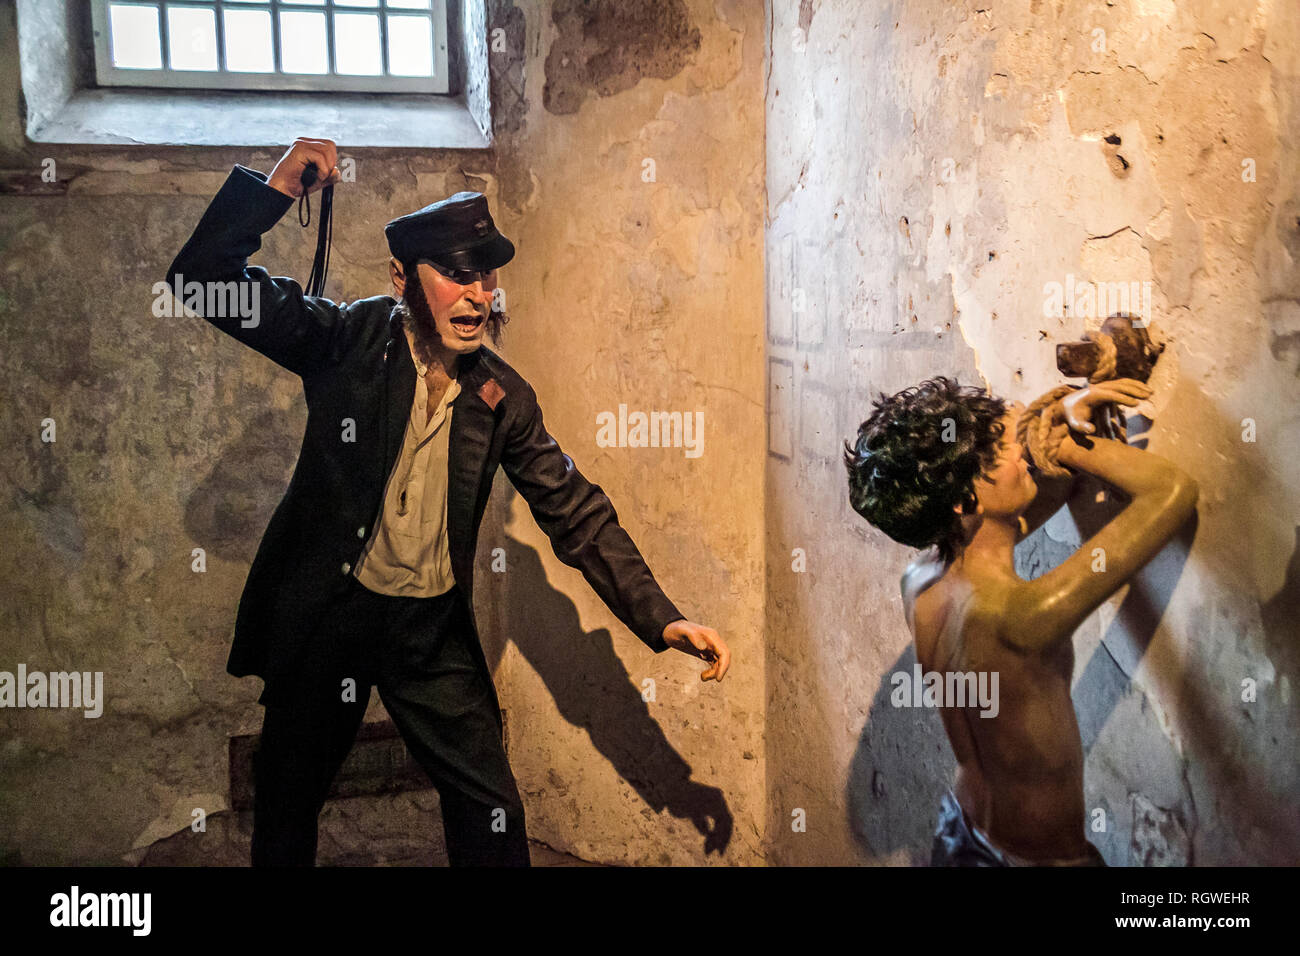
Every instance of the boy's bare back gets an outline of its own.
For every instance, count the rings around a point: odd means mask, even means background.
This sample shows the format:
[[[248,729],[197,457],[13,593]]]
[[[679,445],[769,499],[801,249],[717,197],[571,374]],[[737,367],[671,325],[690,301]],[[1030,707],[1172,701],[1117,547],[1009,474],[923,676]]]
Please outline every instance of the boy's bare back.
[[[937,558],[923,555],[910,565],[902,587],[905,611],[922,671],[998,674],[996,716],[981,716],[977,701],[962,707],[943,707],[940,713],[959,765],[954,791],[965,812],[995,843],[1017,855],[1032,859],[1073,858],[1085,853],[1082,746],[1070,694],[1074,657],[1070,633],[1027,635],[1019,632],[1025,624],[1017,619],[1017,590],[1025,583],[996,571],[944,569]]]

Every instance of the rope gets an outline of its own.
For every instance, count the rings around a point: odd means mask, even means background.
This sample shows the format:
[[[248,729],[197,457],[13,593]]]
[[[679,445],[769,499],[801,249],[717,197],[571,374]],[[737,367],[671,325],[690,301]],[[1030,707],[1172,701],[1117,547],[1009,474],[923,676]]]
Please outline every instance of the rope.
[[[1077,386],[1066,384],[1054,388],[1035,399],[1023,412],[1017,423],[1017,441],[1027,449],[1033,465],[1043,474],[1049,476],[1064,476],[1070,474],[1069,470],[1060,464],[1057,457],[1061,444],[1070,430],[1064,420],[1054,423],[1053,407],[1057,401],[1076,390]],[[1090,385],[1111,380],[1115,377],[1117,351],[1112,337],[1106,333],[1087,331],[1083,337],[1097,344],[1099,351],[1097,366],[1088,378]],[[1122,414],[1113,402],[1097,407],[1102,414],[1094,435],[1127,441],[1125,425]]]
[[[1068,470],[1057,462],[1057,453],[1069,429],[1064,422],[1053,425],[1053,406],[1059,399],[1075,391],[1075,386],[1066,384],[1058,386],[1035,399],[1020,416],[1017,426],[1017,441],[1026,448],[1032,462],[1041,473],[1051,476],[1059,476],[1069,474]]]
[[[1085,331],[1084,338],[1097,344],[1099,348],[1099,354],[1097,366],[1089,378],[1090,384],[1115,379],[1117,349],[1112,338],[1109,334],[1101,332]]]

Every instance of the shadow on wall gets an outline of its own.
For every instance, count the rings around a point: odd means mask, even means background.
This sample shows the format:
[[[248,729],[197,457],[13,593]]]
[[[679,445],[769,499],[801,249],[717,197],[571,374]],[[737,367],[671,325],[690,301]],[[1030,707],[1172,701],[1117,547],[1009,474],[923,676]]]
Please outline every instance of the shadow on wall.
[[[267,408],[246,423],[235,441],[223,447],[211,470],[186,500],[184,526],[190,540],[203,543],[209,552],[229,561],[251,562],[276,505],[286,493],[302,441],[301,423],[295,428],[292,414]]]
[[[1110,719],[1128,695],[1136,692],[1141,698],[1141,714],[1154,715],[1145,693],[1133,686],[1133,677],[1145,656],[1181,578],[1199,523],[1195,512],[1168,545],[1130,579],[1128,590],[1073,689],[1072,696],[1085,758],[1089,758]],[[1168,806],[1159,805],[1139,792],[1129,793],[1130,807],[1117,812],[1097,794],[1098,786],[1089,780],[1090,768],[1086,768],[1084,784],[1086,807],[1106,810],[1107,831],[1087,833],[1110,865],[1192,865],[1191,850],[1196,823],[1193,798],[1186,784],[1184,758],[1152,718],[1148,723],[1126,728],[1128,732],[1142,734],[1143,759],[1161,767],[1177,769],[1179,801]],[[1110,496],[1104,508],[1071,509],[1084,541],[1099,531],[1121,509]],[[1181,692],[1198,697],[1204,692],[1184,679]],[[1146,675],[1155,684],[1163,683],[1157,675]],[[1092,491],[1103,486],[1083,484]]]
[[[1293,544],[1282,587],[1266,602],[1261,605],[1261,622],[1263,626],[1267,657],[1273,661],[1281,677],[1286,677],[1293,685],[1300,685],[1300,525],[1293,528]]]
[[[724,853],[731,839],[733,818],[721,789],[691,781],[691,767],[669,743],[614,648],[611,632],[603,628],[584,632],[574,602],[550,585],[537,551],[506,536],[506,556],[515,606],[526,609],[526,614],[509,627],[508,636],[543,681],[566,722],[586,730],[595,748],[656,813],[666,808],[673,816],[689,821],[704,838],[704,853]],[[490,666],[495,669],[503,649],[494,645],[488,652]]]
[[[1258,605],[1263,647],[1251,633],[1252,594],[1225,598],[1226,583],[1184,598],[1195,609],[1188,622],[1187,667],[1179,670],[1148,668],[1142,678],[1179,734],[1177,761],[1186,811],[1143,804],[1141,792],[1132,795],[1134,825],[1128,861],[1135,863],[1293,865],[1300,845],[1300,818],[1294,811],[1297,765],[1293,741],[1300,719],[1300,699],[1286,694],[1286,684],[1300,682],[1300,642],[1293,612],[1300,607],[1300,540],[1296,539],[1280,591]],[[1137,575],[1102,643],[1126,685],[1150,643],[1138,639],[1148,618],[1159,621],[1197,530],[1196,515],[1172,543]],[[1288,488],[1252,442],[1241,441],[1234,452],[1234,485],[1248,489],[1254,512],[1264,512],[1286,498]],[[1213,539],[1196,553],[1201,576],[1215,582],[1241,581],[1241,568],[1228,566],[1241,558],[1243,537],[1223,548]],[[1235,434],[1241,426],[1196,391],[1180,393],[1180,410],[1208,435]],[[1274,681],[1260,688],[1258,701],[1243,702],[1241,678],[1265,675],[1271,669]],[[1187,845],[1184,858],[1166,848],[1167,834],[1188,822],[1188,833],[1176,837]],[[1206,818],[1198,821],[1191,787],[1193,780]],[[1219,606],[1239,606],[1238,615],[1219,617]],[[1145,759],[1140,765],[1144,775],[1152,773]],[[1134,790],[1144,786],[1142,777],[1136,778]]]
[[[880,681],[849,770],[846,793],[850,829],[863,850],[876,857],[905,852],[911,865],[927,865],[940,798],[954,777],[956,764],[938,712],[934,709],[895,707],[890,703],[893,673],[911,674],[917,658],[911,642]],[[1146,653],[1180,579],[1197,528],[1195,514],[1173,540],[1134,577],[1115,616],[1072,690],[1085,758],[1118,705],[1131,690],[1132,676]],[[1178,840],[1150,839],[1141,832],[1122,833],[1112,824],[1116,817],[1108,811],[1106,834],[1088,833],[1110,864],[1190,863],[1190,835]],[[1120,513],[1123,506],[1112,494],[1097,504],[1095,492],[1105,486],[1086,477],[1068,506],[1084,542]],[[1017,572],[1031,580],[1061,563],[1075,550],[1073,546],[1054,544],[1042,527],[1017,547]],[[1188,814],[1180,809],[1152,807],[1147,819],[1151,826],[1168,828],[1171,819],[1180,834],[1188,831]],[[1199,689],[1184,681],[1181,689],[1193,695],[1192,707],[1208,713]],[[1183,859],[1162,859],[1163,848],[1172,841],[1183,849]],[[1175,764],[1181,762],[1162,733],[1159,739]],[[1085,775],[1086,806],[1098,806]],[[1192,807],[1190,794],[1185,794],[1185,806]]]
[[[849,768],[846,797],[850,831],[861,848],[872,857],[892,856],[904,850],[908,865],[927,866],[940,798],[955,774],[956,764],[938,710],[927,708],[893,707],[889,700],[893,689],[890,678],[897,671],[911,676],[916,660],[914,644],[909,643],[892,667],[882,676]]]

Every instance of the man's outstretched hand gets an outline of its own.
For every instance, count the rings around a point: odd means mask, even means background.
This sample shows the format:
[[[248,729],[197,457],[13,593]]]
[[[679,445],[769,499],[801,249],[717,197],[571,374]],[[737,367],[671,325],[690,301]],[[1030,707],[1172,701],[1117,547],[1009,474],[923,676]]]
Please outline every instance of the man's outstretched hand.
[[[665,642],[671,647],[711,663],[711,666],[700,674],[701,681],[715,679],[720,682],[729,668],[730,654],[726,645],[713,629],[685,620],[679,620],[666,625],[662,636]]]

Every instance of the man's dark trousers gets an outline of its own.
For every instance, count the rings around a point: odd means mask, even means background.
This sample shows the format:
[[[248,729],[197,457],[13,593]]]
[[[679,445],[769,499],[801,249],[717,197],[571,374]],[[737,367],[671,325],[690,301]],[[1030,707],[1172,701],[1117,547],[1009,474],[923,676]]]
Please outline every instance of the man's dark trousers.
[[[467,608],[459,586],[434,598],[396,597],[374,593],[350,576],[345,590],[325,612],[290,681],[267,689],[261,699],[266,706],[259,750],[255,756],[255,797],[252,865],[314,865],[318,817],[331,784],[353,744],[374,685],[410,751],[439,790],[450,865],[529,866],[523,806],[505,753],[499,704],[483,654],[469,624]],[[355,692],[346,694],[348,678],[355,682]]]

